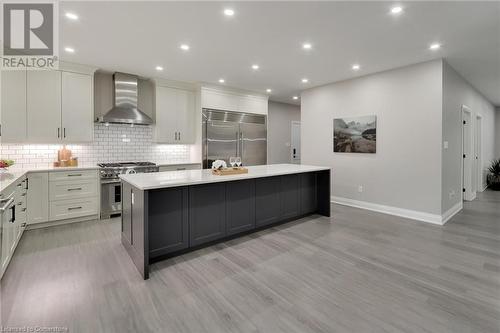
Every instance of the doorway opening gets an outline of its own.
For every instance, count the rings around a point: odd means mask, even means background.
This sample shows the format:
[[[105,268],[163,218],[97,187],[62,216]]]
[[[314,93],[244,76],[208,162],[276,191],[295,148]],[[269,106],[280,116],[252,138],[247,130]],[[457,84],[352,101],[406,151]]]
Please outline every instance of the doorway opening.
[[[291,142],[290,146],[291,159],[291,163],[296,164],[300,164],[301,162],[300,136],[301,122],[299,121],[292,121],[291,124]]]
[[[464,105],[462,107],[462,174],[463,194],[462,198],[466,201],[473,201],[476,197],[476,192],[482,190],[482,183],[481,144],[481,136],[482,124],[480,115],[473,117],[472,109]]]

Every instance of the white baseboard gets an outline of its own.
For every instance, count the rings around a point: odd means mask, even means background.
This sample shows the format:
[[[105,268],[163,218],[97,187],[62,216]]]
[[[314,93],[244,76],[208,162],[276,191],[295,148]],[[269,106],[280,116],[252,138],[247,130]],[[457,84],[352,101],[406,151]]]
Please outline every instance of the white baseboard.
[[[446,212],[442,214],[442,223],[443,225],[447,222],[455,215],[463,209],[463,203],[464,202],[460,201]]]
[[[43,228],[55,226],[72,223],[87,221],[94,220],[99,220],[99,214],[95,215],[91,215],[82,217],[68,219],[52,221],[34,224],[29,224],[26,226],[26,230],[29,230]]]
[[[434,224],[438,225],[442,225],[448,221],[455,214],[462,209],[462,203],[458,204],[444,214],[442,215],[434,214],[418,211],[383,205],[341,197],[333,196],[331,198],[331,202],[342,205],[354,207],[397,216]]]

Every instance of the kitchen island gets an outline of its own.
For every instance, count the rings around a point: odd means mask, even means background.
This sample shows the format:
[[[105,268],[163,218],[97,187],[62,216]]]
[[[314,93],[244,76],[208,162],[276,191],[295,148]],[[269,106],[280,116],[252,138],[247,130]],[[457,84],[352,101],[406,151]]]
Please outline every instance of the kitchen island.
[[[224,176],[212,175],[211,170],[193,170],[119,175],[122,182],[122,228],[121,241],[144,279],[149,279],[149,265],[154,262],[278,224],[291,221],[312,214],[330,216],[330,169],[326,167],[288,164],[277,164],[248,167],[249,173]]]

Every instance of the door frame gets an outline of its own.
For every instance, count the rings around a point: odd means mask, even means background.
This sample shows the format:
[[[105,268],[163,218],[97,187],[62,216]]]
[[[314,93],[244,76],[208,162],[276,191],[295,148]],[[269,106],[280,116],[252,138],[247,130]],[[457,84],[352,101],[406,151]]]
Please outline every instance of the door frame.
[[[462,105],[461,110],[461,142],[462,150],[461,169],[462,201],[470,201],[474,200],[476,195],[473,189],[474,180],[473,178],[474,170],[474,166],[470,158],[465,158],[462,156],[466,156],[466,150],[469,155],[474,153],[474,128],[472,125],[473,113],[471,109],[466,105]],[[465,136],[464,125],[467,120],[469,120],[469,130],[466,138]],[[466,168],[471,171],[466,175],[465,164],[469,163]],[[468,149],[465,149],[465,145],[466,144]]]

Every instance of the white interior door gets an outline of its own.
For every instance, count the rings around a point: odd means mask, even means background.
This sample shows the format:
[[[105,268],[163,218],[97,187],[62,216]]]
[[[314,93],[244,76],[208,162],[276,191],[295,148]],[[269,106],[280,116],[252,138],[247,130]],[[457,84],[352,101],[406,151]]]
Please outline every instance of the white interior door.
[[[475,193],[473,190],[473,157],[474,153],[473,146],[472,126],[471,122],[472,118],[470,109],[464,106],[462,109],[462,115],[463,129],[462,133],[463,147],[463,200],[470,201],[475,198]]]
[[[475,189],[477,193],[477,191],[482,192],[484,188],[483,185],[483,181],[482,158],[482,117],[478,115],[476,116],[475,131],[475,170],[474,175],[476,176]]]
[[[301,156],[300,131],[301,125],[300,121],[292,121],[291,124],[291,163],[296,164],[300,164],[301,162]]]

